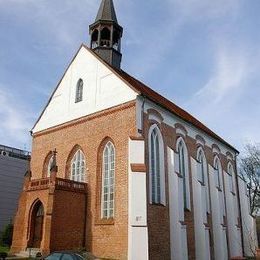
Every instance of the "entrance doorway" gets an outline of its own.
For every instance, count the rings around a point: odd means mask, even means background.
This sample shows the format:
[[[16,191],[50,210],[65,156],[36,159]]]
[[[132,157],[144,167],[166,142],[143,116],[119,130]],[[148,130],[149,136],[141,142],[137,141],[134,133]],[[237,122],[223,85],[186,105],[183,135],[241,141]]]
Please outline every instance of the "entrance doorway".
[[[44,215],[44,209],[43,205],[39,200],[34,206],[31,217],[31,223],[30,242],[30,247],[35,248],[40,248],[41,244],[43,231]]]

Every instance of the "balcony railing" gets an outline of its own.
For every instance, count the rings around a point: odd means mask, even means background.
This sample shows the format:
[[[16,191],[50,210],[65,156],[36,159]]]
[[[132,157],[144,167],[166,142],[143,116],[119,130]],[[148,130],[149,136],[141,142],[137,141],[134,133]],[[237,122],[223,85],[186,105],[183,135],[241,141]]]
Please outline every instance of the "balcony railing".
[[[76,192],[81,192],[85,193],[87,190],[87,184],[85,183],[76,182],[71,180],[59,178],[52,180],[49,178],[43,178],[45,179],[40,179],[32,180],[29,182],[28,191],[43,190],[48,189],[51,187],[53,187],[58,190],[64,190]]]

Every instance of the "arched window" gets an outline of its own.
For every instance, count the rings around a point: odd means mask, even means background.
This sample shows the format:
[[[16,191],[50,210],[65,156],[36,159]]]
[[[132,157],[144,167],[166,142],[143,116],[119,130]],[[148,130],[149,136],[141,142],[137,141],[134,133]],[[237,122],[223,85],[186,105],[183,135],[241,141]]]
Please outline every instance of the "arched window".
[[[47,173],[47,177],[50,177],[51,171],[52,165],[53,167],[54,156],[51,156],[48,163]]]
[[[85,162],[85,158],[83,152],[80,150],[78,150],[73,157],[71,163],[71,180],[79,182],[84,182],[86,181],[85,174],[86,176],[85,171],[86,170],[85,167],[86,163]]]
[[[202,200],[203,208],[205,205],[205,212],[210,213],[209,191],[208,183],[207,164],[205,154],[202,148],[198,148],[197,153],[197,177],[202,186]],[[205,218],[205,222],[203,223],[207,223],[207,218]]]
[[[198,174],[198,179],[201,183],[201,184],[205,185],[205,165],[206,167],[205,162],[206,164],[205,159],[205,157],[203,151],[200,149],[199,148],[197,156],[198,166],[197,170]]]
[[[111,33],[109,29],[105,27],[105,28],[102,29],[101,34],[101,46],[106,47],[110,47],[110,37]]]
[[[183,190],[183,203],[184,209],[190,209],[190,196],[189,179],[188,160],[188,155],[187,148],[183,139],[181,138],[179,138],[177,142],[177,163],[176,161],[177,167],[177,174],[178,172],[180,178],[182,178]]]
[[[214,159],[214,166],[215,184],[218,191],[218,194],[219,206],[221,214],[219,215],[220,217],[220,222],[223,224],[225,224],[226,212],[226,200],[224,195],[224,191],[223,192],[222,188],[224,189],[222,171],[222,166],[219,157],[216,155]]]
[[[98,30],[97,29],[93,31],[91,38],[91,48],[93,49],[97,47],[98,47]]]
[[[103,151],[103,157],[102,178],[102,197],[101,206],[101,217],[105,219],[113,218],[114,216],[114,207],[115,203],[114,199],[115,179],[115,149],[113,144],[109,141],[105,146],[104,150]]]
[[[228,166],[229,186],[230,192],[235,193],[235,184],[234,175],[234,171],[233,167],[231,163],[229,163]]]
[[[150,203],[162,204],[165,205],[165,192],[164,159],[164,148],[162,136],[160,131],[157,125],[153,125],[150,129],[149,134],[149,162],[150,168],[149,166],[150,174]]]
[[[215,184],[217,188],[221,189],[221,174],[222,170],[220,161],[218,157],[216,156],[215,156],[214,160],[214,164],[215,174],[214,172],[215,178]]]
[[[116,50],[120,52],[120,35],[118,31],[114,31],[113,36],[113,48]]]
[[[83,99],[83,86],[84,84],[82,79],[79,79],[77,83],[76,90],[75,103],[81,102]]]

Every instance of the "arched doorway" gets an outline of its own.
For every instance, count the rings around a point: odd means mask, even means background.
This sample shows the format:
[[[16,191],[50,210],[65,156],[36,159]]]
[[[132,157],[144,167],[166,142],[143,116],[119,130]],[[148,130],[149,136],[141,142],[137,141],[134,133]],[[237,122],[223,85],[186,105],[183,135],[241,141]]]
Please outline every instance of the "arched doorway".
[[[31,214],[31,220],[30,237],[30,241],[29,246],[33,248],[40,248],[42,239],[43,228],[44,218],[44,209],[43,204],[39,201],[37,201],[33,207]]]

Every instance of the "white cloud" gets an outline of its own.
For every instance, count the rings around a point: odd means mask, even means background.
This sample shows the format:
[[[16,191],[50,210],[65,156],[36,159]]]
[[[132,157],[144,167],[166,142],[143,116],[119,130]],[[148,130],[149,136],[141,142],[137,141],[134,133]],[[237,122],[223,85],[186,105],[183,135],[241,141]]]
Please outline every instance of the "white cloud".
[[[205,86],[200,89],[195,95],[194,98],[195,100],[202,99],[205,101],[207,100],[211,100],[210,106],[214,105],[212,104],[218,105],[223,101],[227,102],[238,94],[240,93],[241,88],[245,87],[244,81],[249,78],[250,72],[250,65],[247,55],[243,54],[241,50],[227,49],[225,47],[221,47],[220,49],[216,51],[215,66],[213,73]]]
[[[0,143],[3,144],[11,145],[15,143],[21,148],[23,149],[25,144],[26,148],[30,147],[30,141],[29,132],[32,122],[34,116],[32,112],[22,105],[16,97],[9,92],[0,83],[0,102],[1,106],[0,113],[1,122],[0,135]]]
[[[222,136],[228,141],[236,145],[238,149],[242,149],[245,142],[251,141],[260,142],[258,131],[260,124],[259,120],[253,120],[260,117],[260,112],[259,105],[250,102],[250,98],[259,91],[258,86],[252,85],[252,79],[259,77],[257,73],[260,69],[260,63],[254,52],[248,53],[245,49],[241,48],[229,47],[222,41],[215,53],[215,60],[212,72],[207,83],[203,86],[188,100],[184,106],[209,127]]]

